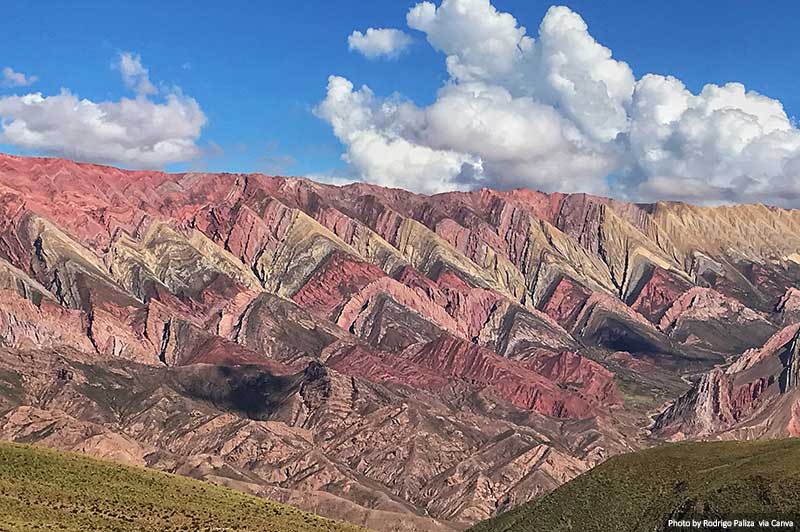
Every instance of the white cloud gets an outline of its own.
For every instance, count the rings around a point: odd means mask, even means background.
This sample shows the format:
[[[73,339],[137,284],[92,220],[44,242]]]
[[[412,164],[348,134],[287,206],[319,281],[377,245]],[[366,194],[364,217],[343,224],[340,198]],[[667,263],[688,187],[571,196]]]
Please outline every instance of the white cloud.
[[[499,12],[488,0],[444,0],[438,5],[424,1],[409,9],[406,19],[409,27],[422,32],[432,47],[444,54],[449,78],[429,107],[419,107],[396,96],[380,99],[366,87],[356,91],[348,80],[331,76],[326,97],[316,113],[330,124],[345,148],[344,158],[356,176],[369,181],[427,192],[456,188],[524,186],[537,189],[607,193],[631,199],[673,198],[707,202],[758,201],[800,205],[800,132],[788,118],[780,102],[745,89],[741,84],[709,85],[694,95],[676,78],[650,74],[637,81],[628,65],[592,37],[584,20],[568,8],[559,6],[548,9],[534,38],[511,14]]]
[[[174,89],[169,91],[157,102],[147,96],[152,93],[148,74],[137,56],[122,53],[119,66],[125,83],[138,93],[135,99],[121,97],[120,101],[94,102],[80,97],[64,88],[59,94],[48,96],[38,93],[0,98],[0,114],[2,129],[0,141],[47,154],[88,161],[144,168],[159,168],[170,163],[186,161],[199,156],[201,151],[196,142],[207,119],[195,100]]]
[[[522,186],[533,181],[541,188],[572,191],[586,189],[585,181],[595,175],[604,175],[611,170],[616,156],[613,150],[586,137],[573,123],[566,119],[554,108],[527,96],[514,97],[510,91],[504,87],[476,82],[447,85],[440,90],[436,102],[422,112],[423,125],[419,139],[427,145],[477,157],[475,164],[482,168],[482,176],[474,185],[508,188]],[[598,181],[590,190],[599,193],[606,192],[605,183]]]
[[[348,46],[351,51],[355,50],[370,59],[375,59],[380,57],[395,58],[409,47],[412,41],[411,37],[402,31],[396,29],[368,28],[365,33],[358,31],[354,31],[348,38]]]
[[[624,62],[613,59],[611,50],[596,42],[588,32],[588,27],[581,17],[567,8],[560,6],[550,8],[541,23],[538,41],[526,59],[524,87],[529,87],[532,94],[545,102],[557,107],[591,137],[606,142],[614,140],[618,134],[626,132],[628,127],[626,108],[630,101],[634,90],[634,76],[629,66]]]
[[[140,55],[128,52],[120,52],[118,58],[118,62],[114,65],[120,72],[126,86],[140,95],[147,95],[154,94],[158,92],[156,88],[151,82],[149,78],[149,70],[142,65]]]
[[[38,77],[31,75],[27,76],[23,73],[14,71],[11,67],[4,67],[2,70],[2,85],[12,87],[28,86],[34,83],[38,80]]]
[[[399,131],[405,124],[413,122],[417,109],[398,102],[376,100],[368,86],[354,92],[352,83],[342,77],[330,76],[327,97],[315,110],[316,114],[331,124],[336,135],[348,148],[343,159],[357,169],[362,176],[370,176],[371,180],[390,186],[407,188],[432,193],[452,189],[454,179],[467,170],[479,171],[477,157],[439,149],[406,140]]]
[[[739,82],[720,86],[709,84],[697,95],[692,94],[675,78],[647,74],[637,84],[631,113],[632,127],[629,137],[630,152],[635,164],[632,173],[636,196],[648,198],[664,197],[693,200],[697,196],[713,201],[762,201],[797,204],[800,151],[800,131],[792,124],[779,101],[748,91]]]
[[[447,67],[451,77],[432,105],[424,109],[395,98],[378,100],[367,87],[353,93],[350,81],[334,77],[328,88],[328,96],[318,109],[319,116],[331,123],[338,138],[346,146],[345,160],[352,165],[356,174],[369,181],[427,192],[436,192],[453,188],[531,186],[552,190],[591,190],[598,193],[607,192],[607,184],[599,178],[611,171],[619,158],[618,149],[606,141],[626,125],[625,118],[618,120],[620,101],[632,91],[618,88],[628,66],[618,67],[607,50],[590,39],[564,38],[566,42],[576,41],[570,54],[560,54],[561,62],[546,58],[557,53],[544,47],[556,32],[553,28],[536,43],[510,14],[498,12],[487,0],[449,0],[437,7],[426,1],[410,9],[407,18],[409,26],[424,32],[433,47],[447,54]],[[587,85],[596,85],[609,103],[596,117],[579,108],[574,87],[566,87],[569,76]],[[565,32],[580,32],[581,19],[559,23]],[[531,84],[532,78],[546,71],[552,83]],[[603,88],[605,79],[616,83],[610,96]],[[597,68],[587,57],[601,57],[606,63]],[[563,110],[572,108],[581,121],[571,120]],[[564,16],[560,10],[551,10],[548,17]],[[588,49],[581,52],[580,43]]]
[[[518,26],[516,19],[508,13],[500,13],[486,0],[452,0],[443,2],[438,8],[430,2],[423,2],[410,9],[406,17],[409,27],[424,32],[429,43],[436,49],[447,55],[447,69],[452,78],[459,81],[473,81],[506,80],[514,75],[514,68],[518,62],[533,46],[533,39],[525,35],[525,28]]]

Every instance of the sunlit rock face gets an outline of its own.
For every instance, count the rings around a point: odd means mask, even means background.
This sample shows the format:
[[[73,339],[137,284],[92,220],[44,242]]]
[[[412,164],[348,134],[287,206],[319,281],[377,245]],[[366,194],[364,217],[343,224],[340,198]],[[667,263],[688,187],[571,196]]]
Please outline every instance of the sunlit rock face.
[[[235,174],[135,172],[62,160],[0,156],[0,438],[34,442],[196,476],[385,531],[454,531],[547,492],[612,455],[649,445],[660,438],[797,436],[797,320],[800,316],[800,213],[760,206],[704,208],[674,203],[638,205],[587,195],[546,194],[528,190],[455,192],[429,196],[364,184],[336,187],[301,179]]]

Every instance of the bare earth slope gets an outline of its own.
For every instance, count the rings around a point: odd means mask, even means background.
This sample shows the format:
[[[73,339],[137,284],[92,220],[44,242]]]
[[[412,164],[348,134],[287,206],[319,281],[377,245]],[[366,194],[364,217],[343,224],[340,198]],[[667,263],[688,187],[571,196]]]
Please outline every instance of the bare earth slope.
[[[335,187],[301,179],[258,175],[136,172],[59,160],[0,155],[0,438],[37,443],[207,479],[382,531],[458,530],[548,492],[613,455],[648,446],[659,438],[713,433],[747,435],[794,434],[794,369],[786,346],[800,312],[800,297],[794,287],[800,277],[800,212],[757,206],[704,208],[668,203],[637,205],[584,195],[544,194],[527,190],[458,192],[429,196],[364,184]],[[719,388],[727,403],[695,391],[713,378],[733,383]],[[709,421],[705,404],[731,405]],[[651,434],[652,416],[686,392],[657,422]],[[762,401],[741,399],[756,389],[768,391]],[[756,362],[728,365],[742,353]]]

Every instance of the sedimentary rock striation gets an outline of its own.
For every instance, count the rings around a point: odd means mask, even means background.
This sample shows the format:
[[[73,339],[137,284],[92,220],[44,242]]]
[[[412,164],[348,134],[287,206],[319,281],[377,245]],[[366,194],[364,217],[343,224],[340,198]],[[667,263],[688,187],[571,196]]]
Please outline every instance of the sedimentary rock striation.
[[[529,190],[456,192],[427,196],[360,183],[339,188],[302,179],[243,174],[135,172],[62,160],[0,156],[0,436],[136,463],[211,480],[384,531],[454,531],[545,493],[614,454],[648,445],[656,437],[761,437],[797,433],[797,321],[800,317],[800,213],[758,206],[703,208],[671,203],[639,205],[586,195],[546,194]],[[649,414],[672,402],[651,428]]]
[[[754,439],[773,437],[787,437],[800,435],[800,392],[798,388],[798,378],[800,374],[800,344],[798,340],[798,325],[794,324],[781,330],[771,337],[763,346],[746,351],[725,369],[717,368],[701,376],[697,383],[656,418],[654,427],[661,435],[678,440],[687,438]]]

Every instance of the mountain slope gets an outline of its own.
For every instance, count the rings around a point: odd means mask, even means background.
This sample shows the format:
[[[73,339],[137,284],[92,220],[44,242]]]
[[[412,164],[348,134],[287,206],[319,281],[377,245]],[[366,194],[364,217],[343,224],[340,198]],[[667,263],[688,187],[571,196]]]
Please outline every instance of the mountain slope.
[[[741,353],[757,348],[800,318],[797,212],[758,206],[707,209],[669,203],[639,205],[586,195],[545,194],[529,190],[456,192],[427,196],[360,183],[339,187],[299,179],[252,174],[136,172],[58,159],[0,156],[0,437],[90,453],[207,479],[387,532],[447,531],[462,528],[542,495],[611,456],[646,447],[686,429],[651,431],[652,416],[692,388],[707,371],[722,370]],[[792,420],[793,398],[775,404],[781,419]]]
[[[690,438],[750,439],[800,436],[800,390],[797,383],[800,370],[798,337],[800,325],[794,324],[784,328],[771,337],[763,346],[745,352],[726,368],[717,368],[705,374],[683,395],[666,408],[655,420],[654,429],[660,436],[675,440]]]
[[[754,442],[726,442],[673,444],[614,457],[538,500],[471,528],[471,532],[554,532],[572,530],[591,532],[646,532],[666,530],[669,519],[708,519],[761,518],[792,521],[800,514],[800,439]],[[793,526],[775,527],[792,530]]]
[[[75,532],[100,531],[160,532],[170,530],[220,530],[262,532],[368,532],[362,528],[321,518],[284,505],[242,494],[234,490],[141,468],[124,466],[32,446],[0,443],[0,528],[10,532],[25,532],[36,529],[55,529]]]

